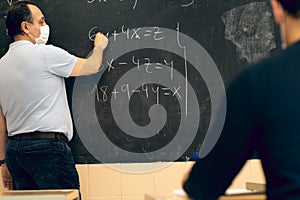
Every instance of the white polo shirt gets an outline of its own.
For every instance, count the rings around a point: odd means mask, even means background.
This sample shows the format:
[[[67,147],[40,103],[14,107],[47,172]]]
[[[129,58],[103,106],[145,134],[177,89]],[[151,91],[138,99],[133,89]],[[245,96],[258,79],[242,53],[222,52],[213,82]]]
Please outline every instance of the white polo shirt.
[[[77,58],[66,51],[60,48],[50,45],[37,45],[25,40],[21,40],[11,44],[8,51],[0,60],[0,105],[6,118],[8,132],[8,136],[12,136],[17,134],[36,131],[43,131],[48,132],[53,131],[65,133],[68,139],[71,140],[73,133],[72,121],[68,104],[65,86],[64,77],[68,77],[76,64]]]

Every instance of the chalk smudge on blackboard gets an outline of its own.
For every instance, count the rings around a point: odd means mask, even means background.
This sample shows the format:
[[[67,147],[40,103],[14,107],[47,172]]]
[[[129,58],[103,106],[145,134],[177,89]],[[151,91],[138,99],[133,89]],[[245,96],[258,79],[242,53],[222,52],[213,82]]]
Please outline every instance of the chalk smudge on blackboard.
[[[46,0],[44,1],[45,7],[48,9],[42,9],[46,11],[45,12],[46,16],[47,16],[51,14],[57,14],[55,10],[59,7],[64,3],[64,0],[61,0],[57,1],[59,0],[54,1]]]
[[[272,49],[276,48],[274,33],[274,23],[272,17],[271,8],[264,2],[254,2],[238,7],[231,9],[221,16],[223,22],[225,26],[225,39],[229,40],[236,45],[239,55],[241,59],[246,59],[247,63],[252,63],[268,55]]]

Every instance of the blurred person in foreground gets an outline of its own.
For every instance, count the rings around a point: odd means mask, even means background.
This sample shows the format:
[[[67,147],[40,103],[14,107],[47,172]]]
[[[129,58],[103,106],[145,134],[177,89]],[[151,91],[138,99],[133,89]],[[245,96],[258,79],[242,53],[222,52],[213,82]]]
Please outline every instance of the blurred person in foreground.
[[[271,4],[275,22],[280,28],[283,51],[248,67],[239,74],[229,87],[226,94],[227,102],[227,110],[225,123],[219,139],[209,154],[197,161],[183,179],[183,188],[192,199],[207,200],[217,199],[219,196],[223,195],[247,160],[252,158],[253,152],[257,152],[257,156],[261,160],[266,179],[266,195],[269,200],[300,200],[300,194],[300,0],[271,0]]]

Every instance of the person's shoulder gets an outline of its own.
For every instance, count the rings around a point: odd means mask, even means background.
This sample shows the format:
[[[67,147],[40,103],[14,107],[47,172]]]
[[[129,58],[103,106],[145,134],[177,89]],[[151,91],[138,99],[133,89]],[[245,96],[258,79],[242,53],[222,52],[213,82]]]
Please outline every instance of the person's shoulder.
[[[52,55],[52,56],[63,55],[67,54],[67,51],[64,49],[55,45],[49,44],[41,44],[37,45],[40,51],[40,52],[44,52],[47,56]]]
[[[51,44],[41,44],[39,45],[42,49],[43,47],[46,51],[54,53],[59,53],[59,54],[68,52],[68,51],[58,46]]]
[[[274,70],[282,68],[282,64],[286,62],[285,61],[287,58],[287,52],[282,50],[276,50],[278,51],[274,52],[268,56],[265,57],[261,59],[254,63],[247,65],[246,68],[247,73],[263,73],[267,72],[271,70]]]
[[[282,65],[277,64],[281,63],[283,59],[282,56],[285,57],[281,54],[284,52],[280,51],[277,51],[279,52],[275,52],[270,55],[259,60],[254,63],[248,64],[238,73],[234,80],[234,82],[238,82],[238,83],[246,81],[247,82],[257,82],[262,81],[267,77],[265,76],[269,76],[270,72],[272,72],[280,70],[280,65],[282,69]],[[278,68],[278,70],[275,69]]]
[[[51,44],[35,44],[37,48],[50,49],[55,48],[53,49],[60,48]]]
[[[270,56],[263,59],[249,67],[250,71],[252,71],[255,73],[262,73],[262,72],[266,73],[267,71],[271,71],[274,73],[280,73],[284,71],[289,71],[291,67],[292,68],[298,67],[298,63],[300,63],[300,58],[299,54],[300,50],[300,42],[298,42],[294,44],[285,49],[284,50],[280,49],[270,55]]]

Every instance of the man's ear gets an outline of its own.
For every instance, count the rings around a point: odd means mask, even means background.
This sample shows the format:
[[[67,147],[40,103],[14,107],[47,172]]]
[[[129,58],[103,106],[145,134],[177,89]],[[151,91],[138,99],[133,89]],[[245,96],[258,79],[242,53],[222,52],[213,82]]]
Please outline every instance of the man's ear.
[[[28,23],[24,21],[21,23],[21,30],[25,33],[29,33],[29,30]]]
[[[275,22],[279,25],[282,21],[284,18],[284,11],[282,6],[278,0],[271,0],[271,4],[273,12]]]

